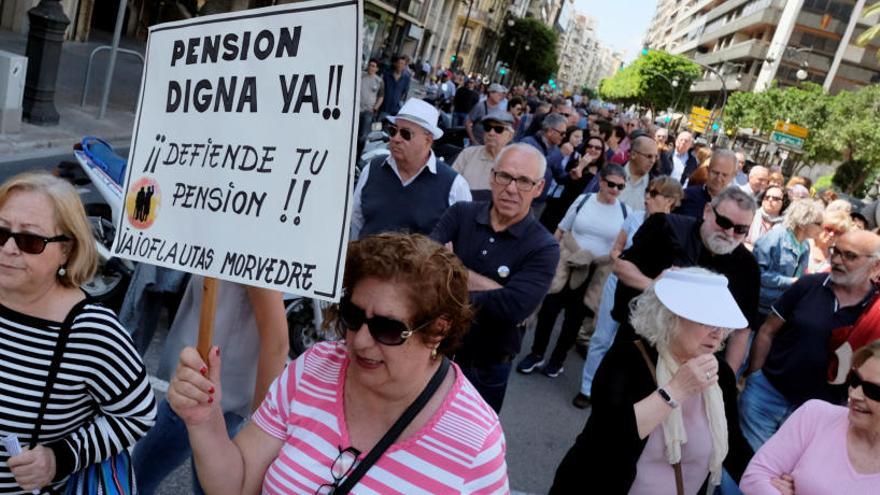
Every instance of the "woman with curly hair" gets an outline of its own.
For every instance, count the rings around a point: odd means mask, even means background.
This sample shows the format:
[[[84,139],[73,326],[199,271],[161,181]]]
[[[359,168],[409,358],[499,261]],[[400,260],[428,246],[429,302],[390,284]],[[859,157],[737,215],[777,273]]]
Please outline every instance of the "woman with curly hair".
[[[508,489],[504,438],[499,419],[453,362],[446,360],[467,330],[472,313],[468,303],[467,270],[451,252],[422,235],[380,234],[349,244],[341,302],[331,310],[329,324],[335,325],[343,341],[319,343],[290,364],[272,385],[262,405],[234,440],[228,437],[219,405],[221,392],[219,348],[211,349],[206,363],[193,348],[184,349],[168,395],[172,407],[186,424],[195,455],[198,478],[208,494],[328,494],[356,487],[356,493],[507,493]]]

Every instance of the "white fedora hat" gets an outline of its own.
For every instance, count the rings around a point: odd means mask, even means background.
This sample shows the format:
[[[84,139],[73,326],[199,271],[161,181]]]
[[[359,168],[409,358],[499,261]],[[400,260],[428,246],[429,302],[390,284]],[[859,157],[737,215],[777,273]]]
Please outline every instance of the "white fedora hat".
[[[437,125],[439,117],[439,112],[435,107],[420,99],[415,98],[411,98],[404,103],[396,116],[386,117],[394,125],[397,119],[401,119],[409,121],[418,125],[426,130],[436,139],[438,139],[443,136],[443,132]]]
[[[704,325],[734,329],[745,328],[749,324],[728,288],[727,277],[699,268],[668,269],[654,284],[654,291],[662,304],[676,315]]]

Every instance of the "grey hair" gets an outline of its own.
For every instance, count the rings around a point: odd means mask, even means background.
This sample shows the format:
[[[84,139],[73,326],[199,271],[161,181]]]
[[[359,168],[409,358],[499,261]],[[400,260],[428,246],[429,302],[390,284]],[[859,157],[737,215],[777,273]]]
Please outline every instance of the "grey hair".
[[[644,338],[658,350],[667,348],[678,326],[679,317],[663,305],[655,293],[653,283],[638,296],[631,300],[629,304],[630,312],[630,322],[636,333]]]
[[[824,218],[825,209],[820,201],[808,199],[804,199],[794,202],[785,210],[783,221],[783,225],[787,228],[793,231],[798,227],[804,227],[812,223],[822,223]]]
[[[611,176],[617,176],[626,179],[626,173],[623,167],[616,164],[609,163],[604,165],[602,169],[598,172],[601,179],[606,179]]]
[[[560,114],[556,113],[552,113],[547,115],[544,119],[542,123],[542,130],[545,131],[551,128],[555,128],[557,126],[561,124],[566,125],[568,121],[566,117]]]
[[[741,209],[754,213],[757,209],[757,205],[753,197],[736,186],[730,186],[713,198],[710,205],[714,208],[721,204],[724,201],[733,201]],[[733,153],[728,150],[723,150],[729,153]],[[713,152],[713,160],[715,156]]]
[[[752,177],[756,175],[760,172],[765,172],[769,175],[770,172],[768,168],[760,165],[755,165],[749,172],[748,177]]]
[[[714,149],[711,156],[709,165],[710,167],[720,159],[726,159],[731,160],[735,166],[738,161],[734,151],[727,149],[721,148],[717,148],[719,149]]]
[[[544,178],[546,172],[547,164],[545,156],[535,147],[525,143],[513,143],[515,144],[510,144],[501,149],[494,162],[496,166],[502,162],[507,153],[515,150],[526,154],[539,163],[539,180]]]

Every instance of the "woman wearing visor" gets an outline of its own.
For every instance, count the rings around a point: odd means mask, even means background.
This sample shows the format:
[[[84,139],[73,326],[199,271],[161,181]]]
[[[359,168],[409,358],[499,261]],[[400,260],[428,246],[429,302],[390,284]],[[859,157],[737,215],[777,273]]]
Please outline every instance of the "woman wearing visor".
[[[509,493],[504,438],[499,419],[457,367],[443,356],[452,352],[469,326],[471,311],[468,303],[467,270],[451,252],[422,235],[381,234],[350,243],[343,282],[344,295],[330,316],[344,341],[319,343],[288,366],[270,387],[265,401],[233,441],[228,437],[220,408],[220,350],[213,348],[206,364],[192,347],[184,350],[168,393],[170,405],[186,424],[202,486],[208,494],[313,494],[370,493]]]
[[[630,321],[638,336],[634,341],[618,340],[607,353],[596,374],[592,387],[592,412],[583,431],[558,468],[551,494],[569,493],[582,480],[601,480],[605,493],[651,494],[664,493],[692,494],[705,493],[721,483],[723,468],[738,480],[752,454],[739,429],[734,374],[724,361],[714,357],[730,329],[745,327],[747,323],[727,287],[727,279],[703,268],[667,269],[650,288],[632,302],[633,309]]]

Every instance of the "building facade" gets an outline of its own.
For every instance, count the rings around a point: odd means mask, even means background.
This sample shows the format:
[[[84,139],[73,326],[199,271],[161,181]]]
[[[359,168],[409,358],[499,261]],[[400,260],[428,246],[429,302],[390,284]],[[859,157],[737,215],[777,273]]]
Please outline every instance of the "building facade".
[[[646,36],[646,46],[685,56],[704,66],[710,67],[718,73],[706,69],[702,79],[695,83],[692,92],[709,96],[709,100],[718,100],[723,90],[759,91],[769,88],[774,81],[781,86],[792,86],[806,80],[821,84],[831,94],[880,82],[880,66],[875,55],[880,42],[876,40],[866,47],[859,47],[854,43],[858,36],[878,20],[863,19],[866,0],[698,0],[678,1],[660,0],[656,14]]]
[[[488,74],[494,70],[499,46],[504,33],[505,22],[509,18],[508,9],[510,4],[509,0],[470,0],[470,2],[459,1],[455,17],[455,22],[445,48],[445,55],[442,60],[441,65],[452,65],[452,57],[457,55],[457,67],[467,73]]]
[[[575,93],[579,93],[582,87],[586,86],[593,89],[597,89],[601,80],[609,76],[621,66],[622,56],[603,44],[600,40],[597,33],[597,20],[590,16],[576,11],[568,21],[559,41],[559,69],[557,78],[562,89]]]

